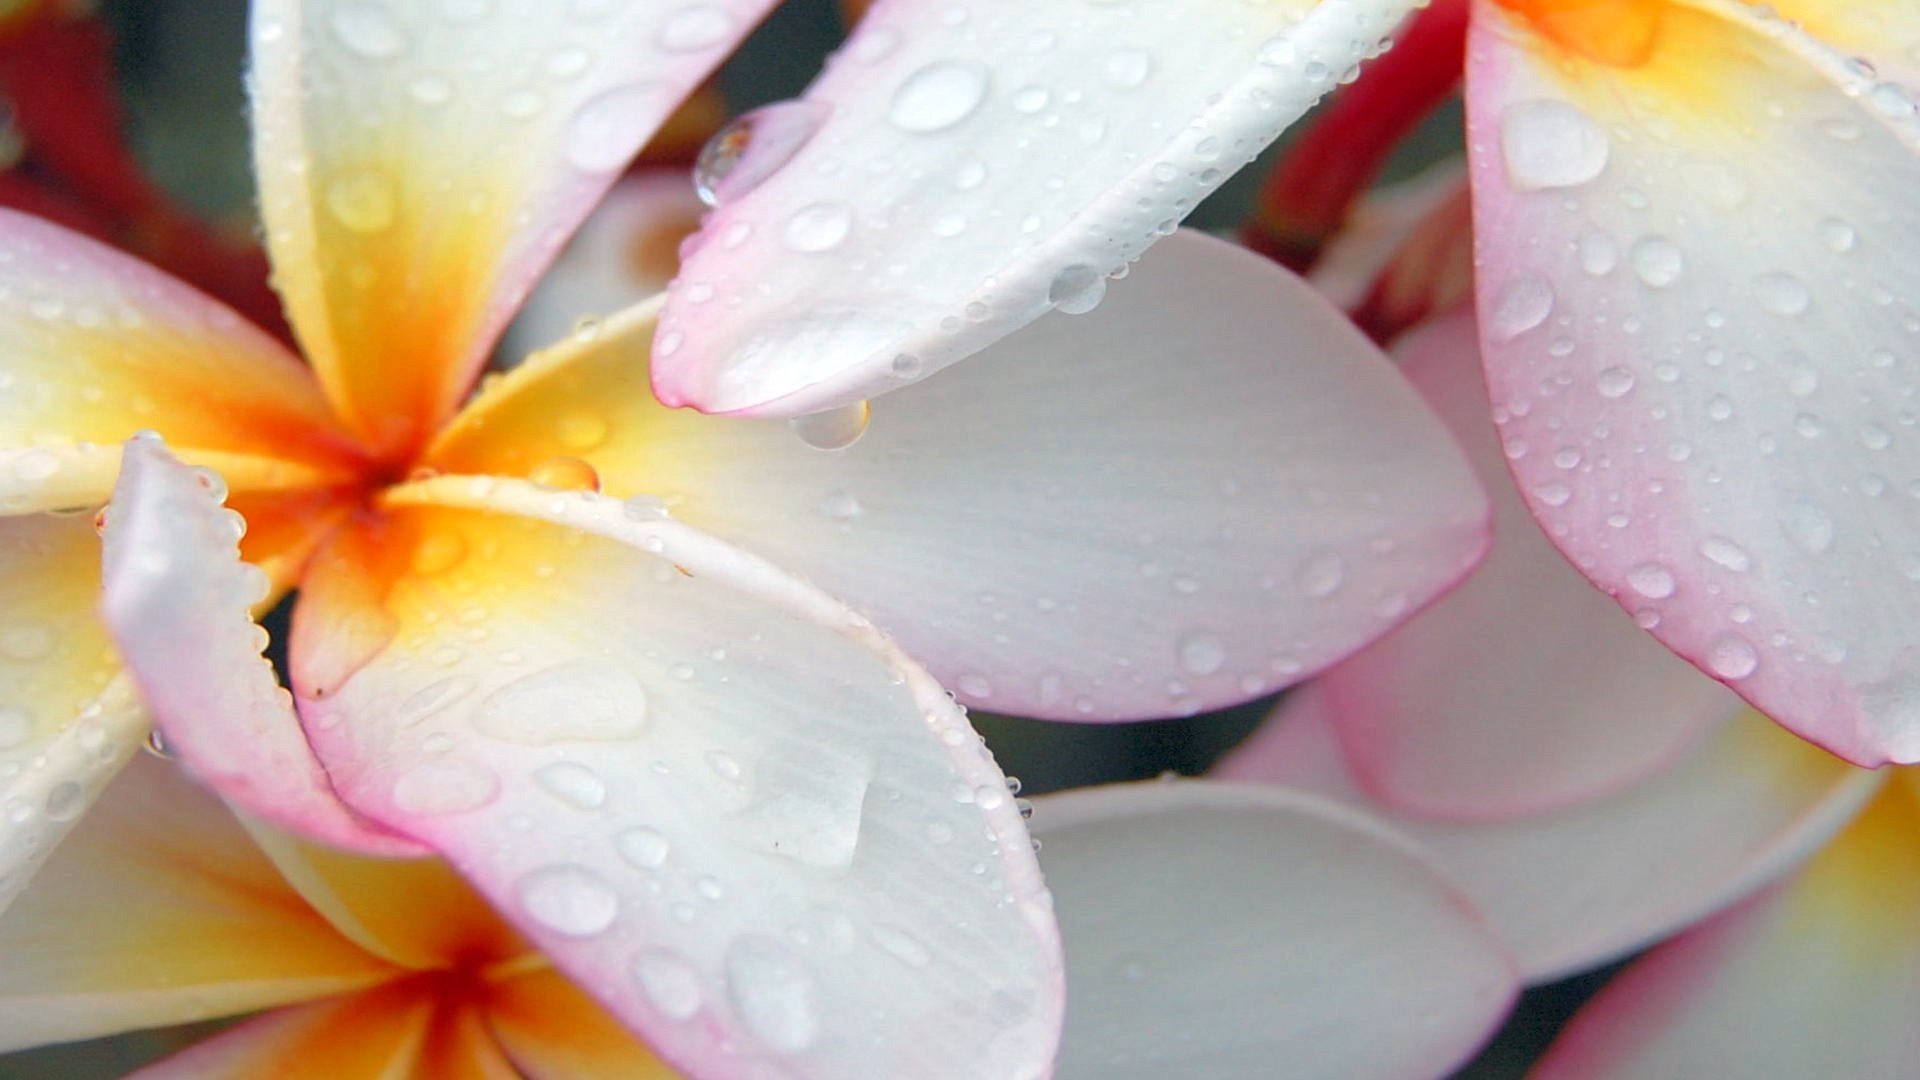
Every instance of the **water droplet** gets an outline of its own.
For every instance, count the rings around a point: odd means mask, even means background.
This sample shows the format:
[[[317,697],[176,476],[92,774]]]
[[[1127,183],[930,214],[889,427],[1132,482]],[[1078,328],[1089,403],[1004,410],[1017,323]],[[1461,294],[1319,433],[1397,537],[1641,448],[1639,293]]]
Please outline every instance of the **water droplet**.
[[[1804,552],[1815,555],[1822,554],[1831,548],[1835,539],[1835,525],[1831,516],[1819,508],[1805,503],[1796,503],[1786,508],[1781,519],[1783,528],[1791,541]]]
[[[1066,266],[1056,273],[1049,286],[1048,299],[1058,310],[1068,314],[1083,314],[1094,310],[1103,299],[1106,289],[1106,278],[1091,266],[1077,263]]]
[[[1551,313],[1555,298],[1552,286],[1544,277],[1528,274],[1509,281],[1500,290],[1494,302],[1491,314],[1491,332],[1501,340],[1511,340],[1543,323]]]
[[[1629,251],[1629,261],[1637,277],[1649,287],[1664,288],[1678,280],[1684,270],[1684,257],[1679,247],[1665,237],[1649,236],[1638,240]]]
[[[640,734],[646,724],[646,698],[643,687],[633,675],[606,664],[575,660],[536,672],[504,685],[485,698],[474,711],[474,726],[488,736],[524,745],[543,746],[568,740],[603,741],[630,739]]]
[[[31,717],[20,708],[11,706],[0,706],[0,751],[11,750],[25,743],[31,736],[33,732]]]
[[[467,544],[463,535],[457,532],[445,531],[427,534],[419,539],[412,552],[411,565],[414,572],[423,576],[429,576],[447,571],[460,564],[467,554]]]
[[[1597,373],[1595,386],[1601,396],[1610,399],[1616,399],[1624,397],[1634,389],[1636,378],[1632,372],[1622,367],[1608,367]]]
[[[609,424],[600,413],[582,410],[567,414],[558,421],[556,433],[559,440],[567,449],[578,452],[591,451],[604,443],[610,432]]]
[[[389,58],[400,54],[407,45],[405,36],[391,15],[379,5],[368,3],[342,5],[333,12],[331,28],[336,38],[350,51],[363,57],[375,59]]]
[[[368,235],[380,233],[393,225],[396,213],[395,198],[389,181],[384,175],[370,170],[345,174],[333,180],[326,188],[325,202],[331,214],[341,225],[354,232]]]
[[[742,767],[737,759],[724,751],[714,750],[706,754],[706,762],[714,774],[725,781],[738,782],[744,773]]]
[[[619,898],[615,890],[594,872],[582,866],[562,864],[533,871],[521,879],[516,890],[520,906],[533,921],[556,933],[571,937],[590,937],[608,930],[618,916]]]
[[[1706,658],[1708,671],[1724,679],[1741,679],[1751,676],[1758,667],[1759,657],[1753,645],[1746,639],[1737,634],[1728,633],[1717,638],[1710,644]]]
[[[782,232],[782,237],[787,246],[796,252],[812,254],[829,251],[840,245],[850,234],[853,222],[853,212],[847,204],[835,201],[813,203],[796,211],[788,220]]]
[[[55,822],[69,821],[79,816],[86,806],[85,790],[80,783],[73,781],[63,781],[54,785],[47,793],[44,808],[46,816]]]
[[[797,1052],[811,1045],[818,1033],[816,993],[812,976],[799,956],[775,939],[750,933],[736,940],[728,949],[725,962],[728,991],[732,1004],[751,1034],[777,1052]]]
[[[1142,85],[1151,75],[1153,64],[1152,55],[1141,48],[1121,49],[1108,58],[1104,70],[1106,81],[1111,85],[1122,88],[1132,88]]]
[[[530,470],[528,478],[532,483],[557,491],[580,491],[599,492],[601,482],[597,471],[591,463],[576,457],[560,456],[542,461]]]
[[[740,116],[721,129],[702,148],[692,173],[697,194],[710,207],[749,192],[786,165],[819,129],[831,111],[823,102],[789,101],[768,105]]]
[[[893,95],[888,115],[893,123],[903,129],[916,132],[938,131],[958,123],[974,112],[986,94],[989,80],[988,68],[978,62],[950,60],[932,63],[918,69],[902,82]]]
[[[842,450],[855,444],[866,432],[872,411],[868,402],[862,401],[850,405],[796,418],[790,422],[792,430],[807,445],[819,450]]]
[[[1588,183],[1600,175],[1607,165],[1610,149],[1608,134],[1583,111],[1564,101],[1549,99],[1523,101],[1510,106],[1502,115],[1501,142],[1503,158],[1510,183],[1520,192],[1570,187]]]
[[[1343,557],[1336,552],[1324,551],[1309,555],[1302,562],[1296,573],[1296,585],[1305,596],[1318,599],[1331,596],[1340,589],[1345,579],[1346,567]]]
[[[1201,676],[1213,674],[1221,669],[1226,659],[1226,648],[1221,640],[1209,634],[1194,634],[1183,638],[1179,643],[1177,653],[1180,667],[1190,675]]]
[[[670,842],[662,833],[650,827],[640,826],[625,830],[616,836],[614,842],[617,851],[624,860],[638,869],[655,869],[664,864],[671,850]]]
[[[1666,567],[1656,563],[1645,563],[1630,569],[1627,578],[1629,586],[1637,593],[1650,599],[1664,599],[1673,595],[1676,588],[1676,580]]]
[[[577,763],[562,761],[543,766],[534,773],[536,782],[545,790],[568,805],[584,810],[596,809],[604,805],[607,795],[606,783],[591,768]]]
[[[667,18],[662,25],[655,41],[664,50],[670,52],[692,52],[712,48],[724,42],[734,31],[734,19],[715,4],[698,4],[684,8]]]
[[[1737,572],[1745,572],[1751,567],[1751,559],[1747,551],[1737,543],[1724,537],[1712,536],[1702,541],[1699,547],[1700,553],[1714,563],[1724,568]]]
[[[633,977],[643,993],[656,1009],[671,1019],[682,1020],[692,1017],[700,1009],[703,997],[698,974],[688,962],[677,954],[665,949],[650,948],[635,956],[632,967]]]
[[[1804,313],[1811,304],[1811,294],[1806,284],[1795,275],[1783,272],[1771,272],[1755,278],[1754,289],[1761,305],[1767,312],[1789,318]]]

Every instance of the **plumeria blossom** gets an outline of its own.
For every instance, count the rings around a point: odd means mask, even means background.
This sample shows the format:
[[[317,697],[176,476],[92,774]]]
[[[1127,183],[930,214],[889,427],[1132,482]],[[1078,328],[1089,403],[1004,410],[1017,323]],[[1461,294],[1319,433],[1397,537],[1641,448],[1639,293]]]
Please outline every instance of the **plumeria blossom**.
[[[1115,719],[1193,711],[1258,695],[1332,663],[1432,599],[1476,560],[1484,543],[1485,497],[1443,427],[1364,337],[1294,278],[1218,240],[1176,235],[1091,317],[1046,320],[943,378],[891,396],[864,437],[832,454],[806,450],[786,424],[719,421],[663,408],[646,392],[658,299],[593,323],[467,398],[493,340],[541,269],[642,140],[767,5],[630,3],[395,6],[267,0],[252,17],[255,158],[270,255],[306,364],[220,306],[132,260],[20,214],[0,216],[4,550],[6,685],[0,869],[12,894],[154,724],[183,767],[253,817],[364,856],[443,856],[551,962],[674,1065],[700,1076],[1042,1075],[1050,1070],[1062,1012],[1058,932],[1018,808],[958,703],[878,626],[912,649],[964,700],[1059,718]],[[290,695],[277,684],[255,616],[293,589]]]
[[[1471,0],[1466,84],[1485,363],[1509,451],[1531,506],[1564,552],[1662,641],[1793,730],[1862,765],[1920,760],[1920,563],[1913,374],[1920,128],[1914,102],[1920,15],[1900,0]],[[715,411],[788,414],[849,402],[933,370],[1053,307],[1075,310],[1097,301],[1100,286],[1305,104],[1292,66],[1333,77],[1376,46],[1412,5],[1321,2],[1303,14],[1292,5],[1084,5],[1064,28],[1052,7],[1008,2],[953,7],[875,3],[843,57],[802,99],[828,114],[782,169],[748,169],[758,187],[724,196],[670,297],[654,359],[662,399]],[[1457,35],[1470,0],[1447,0],[1424,19]],[[1447,80],[1405,81],[1421,109]],[[854,174],[866,198],[856,210],[841,195]]]
[[[676,1075],[437,861],[377,860],[318,847],[231,812],[177,771],[145,757],[131,766],[0,923],[0,1046],[11,1047],[256,1011],[260,1014],[134,1074],[140,1080],[278,1077],[359,1080],[385,1076],[629,1080]],[[1405,1078],[1469,1052],[1513,997],[1512,961],[1470,904],[1404,841],[1328,803],[1245,785],[1155,782],[1039,798],[1046,866],[1072,951],[1072,1016],[1058,1070],[1063,1077],[1151,1076],[1203,1063],[1210,1077],[1264,1077],[1281,1058],[1314,1075]],[[677,1010],[698,1011],[702,989],[665,952],[643,952],[635,973]],[[1166,900],[1197,880],[1207,886],[1170,909]],[[908,962],[922,956],[904,936],[893,941]],[[1284,926],[1270,923],[1275,904],[1290,913]]]
[[[1221,774],[1330,796],[1403,830],[1448,869],[1514,949],[1529,980],[1547,981],[1618,957],[1682,931],[1627,969],[1576,1017],[1532,1075],[1558,1080],[1699,1075],[1789,1077],[1812,1075],[1905,1076],[1920,1068],[1910,1017],[1920,1002],[1920,870],[1912,841],[1918,805],[1911,773],[1858,770],[1782,732],[1706,677],[1649,648],[1624,615],[1598,600],[1527,520],[1518,490],[1493,486],[1503,465],[1478,378],[1476,328],[1462,315],[1417,330],[1397,348],[1403,362],[1474,452],[1499,506],[1499,534],[1482,576],[1286,703],[1257,737],[1222,765]],[[1644,730],[1660,722],[1697,731],[1662,761],[1631,768],[1581,739],[1651,744]],[[1391,744],[1419,740],[1427,768],[1380,770],[1382,732]],[[1499,663],[1432,663],[1463,637],[1493,643]],[[1480,758],[1516,741],[1524,750],[1500,761],[1500,783],[1469,803],[1468,785],[1487,780]],[[1545,746],[1573,740],[1593,765],[1578,775]],[[1364,673],[1391,693],[1357,698],[1340,684]],[[1424,725],[1394,703],[1431,701]],[[1703,729],[1686,717],[1717,700]]]
[[[1740,2],[1482,0],[1469,41],[1467,94],[1485,363],[1508,454],[1530,506],[1566,555],[1664,642],[1788,727],[1860,765],[1920,759],[1920,445],[1914,438],[1920,353],[1920,130],[1912,90],[1920,63],[1920,10],[1896,0]]]

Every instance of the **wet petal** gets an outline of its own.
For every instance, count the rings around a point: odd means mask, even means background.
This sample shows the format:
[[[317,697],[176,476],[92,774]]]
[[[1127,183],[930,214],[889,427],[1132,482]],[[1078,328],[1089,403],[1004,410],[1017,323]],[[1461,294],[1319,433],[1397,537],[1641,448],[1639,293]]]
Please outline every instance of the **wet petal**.
[[[1469,93],[1483,333],[1490,387],[1511,464],[1533,510],[1568,557],[1667,644],[1795,731],[1860,764],[1920,760],[1920,500],[1920,444],[1911,435],[1920,321],[1920,126],[1905,91],[1880,83],[1756,5],[1649,5],[1652,20],[1590,56],[1594,41],[1559,43],[1498,5],[1484,4],[1471,45]]]
[[[165,763],[143,756],[127,768],[0,922],[0,1046],[9,1049],[234,1014],[371,986],[396,972],[343,937],[294,893],[224,807]]]
[[[1035,823],[1044,842],[1043,866],[1055,894],[1069,958],[1069,1018],[1059,1073],[1062,1078],[1272,1077],[1281,1061],[1287,1075],[1398,1079],[1439,1075],[1472,1053],[1505,1015],[1518,987],[1510,958],[1471,906],[1410,843],[1350,812],[1312,797],[1246,785],[1159,781],[1057,794],[1036,800]]]
[[[1316,685],[1336,717],[1334,725],[1356,774],[1375,798],[1416,816],[1497,819],[1556,809],[1612,793],[1680,759],[1742,704],[1736,696],[1660,646],[1573,570],[1542,535],[1513,486],[1488,411],[1472,317],[1463,314],[1419,330],[1396,349],[1404,370],[1469,450],[1497,509],[1493,554],[1468,580],[1395,632],[1329,671]]]
[[[238,490],[282,490],[340,482],[357,459],[307,371],[276,342],[229,310],[137,260],[36,218],[0,208],[0,339],[8,343],[0,364],[0,514],[96,507],[104,501],[117,471],[119,444],[142,429],[161,429],[193,461],[220,466]]]
[[[759,1070],[806,1077],[1039,1075],[1052,1055],[1059,1019],[1057,940],[1023,825],[1001,775],[949,697],[855,614],[749,555],[612,499],[487,478],[448,477],[390,492],[384,519],[342,539],[318,562],[295,618],[294,667],[309,735],[344,798],[371,817],[438,848],[573,978],[681,1067],[704,1077]]]
[[[157,438],[142,437],[127,443],[122,474],[105,519],[102,612],[122,658],[168,747],[190,771],[239,807],[321,842],[377,854],[419,854],[423,849],[360,818],[338,800],[304,736],[289,695],[262,653],[268,637],[247,611],[266,598],[270,586],[263,573],[239,560],[236,525],[198,475],[171,456]]]
[[[115,678],[120,669],[112,644],[93,613],[100,584],[99,551],[88,516],[0,517],[0,815],[0,911],[25,884],[35,869],[147,735],[147,720],[129,684]]]
[[[633,0],[567,5],[534,0],[500,0],[494,4],[400,5],[323,0],[272,0],[252,7],[255,160],[276,279],[307,355],[343,414],[385,451],[414,447],[464,394],[497,335],[537,275],[643,142],[768,8],[773,0]]]
[[[1342,757],[1324,701],[1312,686],[1297,692],[1257,735],[1217,769],[1224,778],[1268,782],[1310,791],[1358,806],[1417,840],[1475,900],[1516,953],[1528,981],[1543,982],[1622,956],[1731,903],[1814,852],[1851,818],[1879,785],[1880,775],[1847,766],[1779,729],[1750,709],[1727,723],[1705,745],[1669,770],[1605,799],[1567,810],[1496,824],[1455,824],[1397,815],[1363,795]]]
[[[1082,719],[1170,715],[1247,699],[1335,661],[1434,598],[1480,555],[1487,506],[1461,454],[1408,385],[1346,321],[1288,273],[1225,243],[1189,233],[1169,239],[1091,316],[1038,323],[965,367],[881,401],[864,436],[838,452],[810,451],[785,421],[720,420],[659,408],[647,393],[637,351],[654,329],[641,311],[533,360],[502,381],[451,427],[430,459],[446,470],[540,476],[554,461],[586,461],[609,493],[663,495],[675,515],[792,568],[872,615],[968,702],[1015,713]],[[1187,314],[1202,301],[1214,312],[1205,323]]]
[[[378,1080],[414,1076],[459,1076],[466,1080],[501,1080],[512,1073],[423,1072],[437,1061],[427,1057],[436,1000],[413,986],[401,985],[365,993],[276,1010],[230,1029],[131,1075],[127,1080],[255,1080],[268,1076],[281,1080]]]
[[[1730,1076],[1765,1080],[1816,1076],[1895,1077],[1920,1073],[1920,1045],[1912,1021],[1920,1002],[1920,856],[1912,842],[1920,824],[1909,776],[1889,785],[1871,808],[1795,878],[1664,945],[1626,971],[1577,1015],[1532,1075],[1543,1080],[1564,1080]]]
[[[1109,274],[1120,271],[1381,44],[1415,4],[1410,0],[1290,0],[1270,4],[1076,5],[1069,15],[1053,5],[987,0],[966,6],[899,0],[875,6],[801,104],[779,113],[761,153],[749,149],[718,190],[719,202],[668,301],[654,355],[654,385],[663,401],[707,411],[792,416],[858,401],[944,367],[1053,310],[1084,311],[1099,302]]]
[[[487,1002],[487,1023],[517,1068],[531,1080],[678,1080],[678,1075],[592,999],[556,971],[544,970],[513,978],[495,987]]]

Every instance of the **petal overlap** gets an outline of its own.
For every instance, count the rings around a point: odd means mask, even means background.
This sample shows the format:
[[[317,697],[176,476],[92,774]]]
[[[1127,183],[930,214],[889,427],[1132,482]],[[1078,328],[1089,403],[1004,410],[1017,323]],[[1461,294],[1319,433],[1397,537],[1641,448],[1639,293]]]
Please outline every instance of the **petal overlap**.
[[[1706,743],[1669,769],[1606,798],[1552,813],[1487,824],[1434,821],[1392,812],[1363,794],[1340,750],[1333,717],[1312,685],[1290,698],[1262,730],[1216,770],[1223,778],[1279,784],[1350,803],[1411,837],[1433,856],[1474,900],[1515,952],[1528,982],[1546,982],[1625,955],[1729,904],[1799,863],[1835,835],[1873,795],[1884,777],[1845,765],[1747,710],[1719,728]]]
[[[623,0],[567,5],[535,0],[498,0],[493,4],[375,4],[342,0],[265,0],[251,9],[254,151],[268,246],[291,321],[327,392],[349,421],[384,453],[414,450],[466,391],[502,328],[539,273],[641,145],[768,9],[774,0]]]
[[[1920,124],[1907,93],[1757,5],[1657,3],[1647,31],[1597,59],[1540,31],[1501,4],[1481,3],[1470,44],[1469,105],[1485,362],[1508,457],[1533,510],[1568,557],[1663,641],[1792,729],[1861,765],[1920,759],[1920,501],[1920,445],[1911,434],[1920,334],[1915,252],[1920,250]]]
[[[1138,1080],[1175,1075],[1256,1080],[1283,1071],[1289,1076],[1392,1080],[1441,1074],[1475,1049],[1502,1019],[1518,988],[1511,960],[1492,930],[1412,844],[1359,815],[1314,797],[1240,784],[1154,781],[1051,795],[1036,800],[1035,819],[1069,954],[1069,1018],[1059,1076],[1081,1080]]]
[[[653,384],[662,401],[706,411],[791,416],[848,404],[928,375],[1053,310],[1084,311],[1099,302],[1105,284],[1362,61],[1375,53],[1415,4],[1410,0],[1323,0],[1319,2],[1055,5],[989,0],[961,8],[919,0],[876,3],[804,99],[771,119],[761,153],[749,148],[717,188],[718,201],[671,295],[654,350]]]
[[[308,734],[342,796],[358,810],[441,851],[567,973],[679,1066],[700,1076],[1040,1076],[1049,1070],[1059,1019],[1057,939],[1023,824],[1001,775],[951,699],[857,615],[753,557],[658,516],[651,506],[486,477],[440,477],[388,493],[382,522],[342,538],[320,558],[296,616],[293,664]]]
[[[969,703],[1025,715],[1084,720],[1164,716],[1232,703],[1287,684],[1342,657],[1434,598],[1476,562],[1484,543],[1487,503],[1458,447],[1378,350],[1295,277],[1250,253],[1196,233],[1180,233],[1153,251],[1098,312],[1031,326],[968,364],[878,402],[865,435],[838,451],[810,451],[785,422],[718,419],[660,408],[647,392],[641,351],[655,329],[646,308],[627,313],[531,361],[493,385],[449,429],[427,459],[446,471],[536,476],[553,461],[587,462],[609,494],[661,496],[675,516],[792,569],[863,610]],[[1203,324],[1184,315],[1203,304],[1213,315]]]

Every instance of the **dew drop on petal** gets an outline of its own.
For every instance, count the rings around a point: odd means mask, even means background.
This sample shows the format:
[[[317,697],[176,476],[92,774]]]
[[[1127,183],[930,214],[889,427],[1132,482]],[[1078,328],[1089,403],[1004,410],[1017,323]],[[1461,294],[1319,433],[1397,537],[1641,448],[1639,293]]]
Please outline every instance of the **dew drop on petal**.
[[[520,905],[529,918],[544,928],[569,937],[591,937],[611,927],[618,914],[619,900],[613,888],[591,870],[580,866],[562,864],[533,871],[521,879],[516,890]]]
[[[797,100],[771,104],[744,114],[726,125],[705,144],[696,160],[693,175],[697,195],[711,207],[751,191],[787,164],[816,133],[831,111],[829,106],[820,102]]]
[[[1725,679],[1741,679],[1751,676],[1760,664],[1758,654],[1751,642],[1738,634],[1728,633],[1718,637],[1709,646],[1706,658],[1707,669],[1713,674]]]
[[[664,1015],[672,1019],[685,1020],[700,1010],[703,999],[699,975],[685,959],[670,950],[651,947],[635,957],[632,967],[633,978],[649,1002]]]
[[[895,91],[888,112],[889,119],[898,127],[911,132],[934,132],[953,126],[974,112],[985,96],[989,81],[988,69],[976,61],[946,60],[928,64],[909,75]]]
[[[789,424],[804,444],[819,450],[842,450],[855,444],[866,432],[871,416],[871,408],[868,402],[860,401],[847,406],[795,418]]]
[[[1501,149],[1509,181],[1518,191],[1533,191],[1582,185],[1598,177],[1607,165],[1611,145],[1606,132],[1581,109],[1561,100],[1543,99],[1518,102],[1507,108],[1501,119]]]
[[[784,944],[765,935],[747,934],[735,941],[726,952],[725,965],[729,998],[748,1030],[771,1050],[790,1053],[805,1050],[818,1037],[819,1021],[814,981],[801,958]]]

